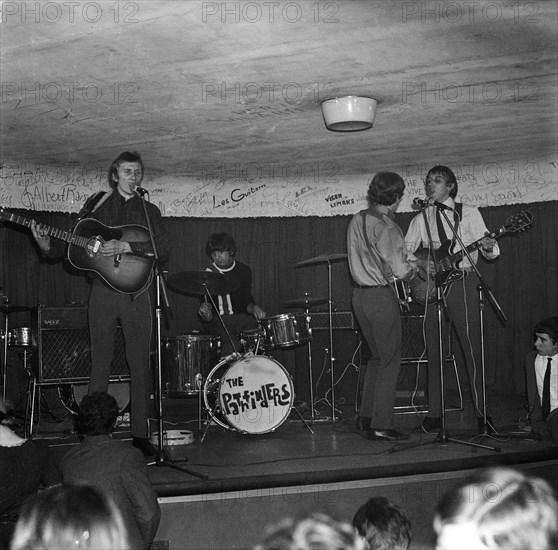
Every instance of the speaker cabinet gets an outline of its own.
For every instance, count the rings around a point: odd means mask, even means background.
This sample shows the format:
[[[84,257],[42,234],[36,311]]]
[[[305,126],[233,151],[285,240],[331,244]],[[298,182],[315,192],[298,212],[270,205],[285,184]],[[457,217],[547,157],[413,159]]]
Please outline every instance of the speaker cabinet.
[[[37,353],[32,364],[39,384],[53,384],[89,382],[91,367],[90,344],[87,317],[87,306],[70,306],[68,307],[46,307],[38,308],[36,317],[37,329]],[[129,380],[130,374],[125,357],[125,351],[122,331],[119,326],[115,333],[115,347],[110,376],[111,381]]]

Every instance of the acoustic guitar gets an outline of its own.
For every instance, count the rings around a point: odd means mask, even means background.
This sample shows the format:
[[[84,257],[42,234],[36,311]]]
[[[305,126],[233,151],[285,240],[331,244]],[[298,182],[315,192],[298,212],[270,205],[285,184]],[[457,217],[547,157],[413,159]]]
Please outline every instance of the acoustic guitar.
[[[137,256],[132,254],[126,254],[114,256],[104,256],[99,253],[101,247],[104,242],[114,239],[129,242],[138,242],[149,241],[149,233],[145,227],[138,225],[128,225],[113,227],[107,226],[94,219],[83,219],[78,222],[71,231],[66,231],[40,224],[48,235],[62,240],[68,243],[67,257],[70,263],[78,269],[95,272],[110,286],[116,291],[127,294],[134,294],[146,288],[151,281],[154,258]],[[0,220],[4,220],[27,227],[31,226],[31,220],[10,212],[3,207],[0,207]]]
[[[480,248],[482,238],[468,245],[464,250],[451,253],[454,242],[450,240],[445,241],[435,252],[437,269],[439,273],[443,291],[447,295],[452,283],[463,278],[464,272],[456,266],[466,255],[465,250],[470,253]],[[437,299],[437,292],[433,273],[429,273],[420,267],[417,275],[408,283],[410,296],[413,300],[422,305],[434,303]],[[529,228],[532,224],[533,217],[530,212],[523,211],[518,214],[511,216],[502,227],[486,236],[496,239],[507,233],[515,233]],[[418,258],[425,260],[433,260],[433,255],[429,248],[420,248],[413,254]]]

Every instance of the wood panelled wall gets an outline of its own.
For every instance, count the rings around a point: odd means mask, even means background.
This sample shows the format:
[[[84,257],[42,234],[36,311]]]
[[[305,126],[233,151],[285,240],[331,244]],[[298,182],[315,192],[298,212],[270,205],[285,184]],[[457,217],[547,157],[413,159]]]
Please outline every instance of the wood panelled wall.
[[[254,275],[254,295],[269,316],[292,311],[281,306],[285,301],[302,297],[307,293],[316,298],[328,298],[328,265],[324,264],[296,268],[299,262],[324,254],[346,252],[345,235],[350,217],[320,218],[189,219],[185,218],[167,218],[166,223],[173,246],[172,255],[164,270],[171,274],[204,269],[206,265],[205,242],[212,232],[229,231],[237,241],[237,257],[252,267]],[[490,264],[482,260],[480,266],[484,278],[508,319],[506,326],[502,326],[489,304],[485,309],[485,337],[487,380],[488,387],[507,392],[524,393],[522,358],[532,348],[532,327],[541,318],[558,314],[558,201],[535,204],[488,208],[482,211],[488,228],[493,231],[503,225],[509,216],[523,209],[529,210],[535,219],[532,228],[517,236],[505,236],[500,239],[501,258]],[[84,273],[76,271],[65,262],[51,263],[41,260],[29,231],[6,222],[0,228],[0,284],[13,305],[35,306],[40,303],[49,306],[60,306],[69,303],[87,301],[89,287]],[[200,329],[196,313],[200,297],[188,296],[168,290],[170,310],[164,309],[162,333],[171,336]],[[331,263],[331,293],[335,310],[350,310],[351,283],[346,260]],[[56,227],[70,228],[74,219],[68,214],[21,211],[22,215]],[[10,326],[29,326],[29,313],[17,313],[10,316]],[[397,214],[397,221],[405,231],[414,213]],[[327,304],[314,309],[327,310]]]

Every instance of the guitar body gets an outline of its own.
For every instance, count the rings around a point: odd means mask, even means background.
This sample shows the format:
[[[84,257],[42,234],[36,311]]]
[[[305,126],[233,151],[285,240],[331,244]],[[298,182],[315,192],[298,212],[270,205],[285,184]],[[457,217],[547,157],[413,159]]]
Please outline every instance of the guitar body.
[[[127,254],[116,256],[102,256],[99,252],[100,246],[105,242],[114,239],[130,242],[140,242],[149,240],[149,233],[145,228],[139,225],[129,225],[114,227],[109,227],[94,219],[85,219],[78,222],[73,231],[72,237],[69,241],[68,252],[68,259],[72,265],[78,269],[95,272],[112,288],[123,293],[136,293],[144,289],[150,282],[154,259]]]
[[[437,302],[437,292],[435,278],[434,274],[431,274],[422,268],[419,268],[416,276],[408,284],[411,298],[420,305],[431,304]],[[452,241],[447,240],[435,252],[438,259],[437,265],[439,270],[444,293],[447,294],[452,283],[463,278],[463,271],[459,270],[452,264],[447,262],[448,257],[450,257],[450,250],[452,246]],[[418,258],[424,260],[432,260],[432,254],[429,248],[420,248],[413,254]]]

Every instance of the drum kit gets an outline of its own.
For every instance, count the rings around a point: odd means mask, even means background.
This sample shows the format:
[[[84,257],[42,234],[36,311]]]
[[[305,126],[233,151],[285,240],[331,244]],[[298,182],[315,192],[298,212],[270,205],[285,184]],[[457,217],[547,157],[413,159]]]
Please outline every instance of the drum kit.
[[[312,420],[314,416],[313,383],[312,379],[310,307],[329,303],[331,328],[331,278],[329,278],[329,298],[312,298],[308,296],[284,302],[283,307],[304,309],[304,313],[287,313],[263,318],[258,323],[259,327],[236,334],[242,349],[222,358],[220,337],[192,332],[173,337],[162,338],[161,349],[161,391],[168,396],[197,396],[199,400],[199,427],[201,431],[203,408],[206,414],[206,428],[201,439],[202,443],[211,423],[241,434],[262,434],[274,431],[286,421],[293,410],[309,430],[314,433],[294,404],[295,392],[290,374],[279,362],[265,354],[273,350],[282,350],[305,344],[308,348]],[[205,296],[213,305],[216,310],[212,295],[232,293],[240,287],[238,281],[230,276],[207,271],[187,271],[168,276],[167,285],[175,292]],[[319,256],[299,263],[296,267],[332,262],[347,258],[345,253]],[[226,336],[235,350],[234,342],[220,315],[219,320]],[[332,340],[330,334],[330,350],[332,350]]]

